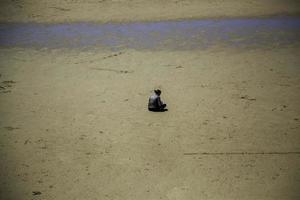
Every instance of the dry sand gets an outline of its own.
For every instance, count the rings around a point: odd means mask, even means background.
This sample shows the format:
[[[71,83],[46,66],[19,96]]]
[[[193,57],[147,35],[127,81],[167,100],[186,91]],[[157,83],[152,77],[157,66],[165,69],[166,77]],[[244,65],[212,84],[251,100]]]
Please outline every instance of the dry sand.
[[[0,5],[0,22],[39,22],[58,23],[83,21],[104,22],[110,22],[115,21],[119,22],[130,21],[151,21],[204,18],[237,17],[250,17],[276,15],[294,15],[300,13],[300,2],[297,0],[239,0],[187,0],[50,0],[1,0]]]
[[[299,49],[287,48],[279,50],[247,50],[243,51],[223,50],[172,52],[139,52],[128,49],[117,56],[107,57],[113,53],[100,51],[43,50],[13,49],[1,50],[1,86],[5,88],[0,95],[1,105],[1,155],[2,161],[1,172],[5,174],[1,179],[3,199],[30,199],[34,190],[42,192],[39,199],[225,199],[299,199],[299,176],[300,156],[291,152],[299,151],[299,121],[300,117],[299,96],[300,92],[299,65]],[[151,113],[146,110],[147,99],[154,87],[160,87],[163,92],[163,99],[168,103],[169,111],[164,113]],[[225,153],[226,155],[206,155],[201,153]],[[235,152],[247,153],[238,155],[231,154]],[[275,152],[286,152],[281,155]]]
[[[119,52],[111,52],[100,49],[56,49],[0,48],[0,185],[0,199],[8,200],[29,199],[64,200],[74,199],[81,200],[148,200],[251,199],[299,199],[300,177],[300,130],[300,67],[300,47],[287,47],[272,49],[235,49],[227,47],[217,47],[206,50],[180,51],[137,51],[127,48]],[[10,3],[1,0],[1,22],[27,22],[112,21],[157,20],[168,19],[247,16],[282,14],[294,14],[299,11],[295,1],[263,1],[97,1],[14,1]],[[146,110],[148,97],[156,86],[163,91],[162,98],[168,104],[169,112],[151,113]]]

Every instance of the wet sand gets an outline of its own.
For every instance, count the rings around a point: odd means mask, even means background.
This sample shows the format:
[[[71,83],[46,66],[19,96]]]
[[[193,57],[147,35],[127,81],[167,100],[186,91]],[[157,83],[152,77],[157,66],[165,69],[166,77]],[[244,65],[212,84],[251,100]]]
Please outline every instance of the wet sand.
[[[110,23],[102,24],[82,22],[78,23],[52,24],[34,23],[0,23],[0,46],[8,48],[11,47],[34,48],[49,48],[53,49],[58,48],[79,48],[83,49],[92,48],[100,48],[104,50],[115,51],[121,51],[125,49],[146,50],[166,50],[170,51],[195,50],[206,50],[216,46],[221,46],[233,48],[266,48],[296,46],[300,46],[300,17],[277,17],[266,18],[248,18],[196,20],[169,21],[151,22],[119,23]]]
[[[289,27],[290,20],[277,24],[270,21],[262,26],[253,25],[241,30],[233,29],[232,35],[222,31],[225,26],[218,28],[214,35],[200,33],[199,22],[196,26],[166,21],[153,22],[151,27],[139,22],[149,33],[161,24],[169,25],[175,23],[165,37],[170,40],[153,49],[143,38],[134,45],[121,34],[123,43],[108,43],[101,45],[67,46],[73,43],[55,33],[58,24],[37,24],[49,30],[36,37],[34,30],[44,31],[46,29],[29,29],[22,34],[18,28],[27,27],[25,22],[61,22],[60,26],[71,26],[75,24],[106,20],[117,21],[120,15],[124,21],[133,16],[155,21],[162,16],[153,17],[155,13],[145,6],[145,14],[124,15],[121,7],[120,13],[114,16],[100,12],[92,21],[92,12],[87,16],[87,10],[81,15],[71,10],[69,15],[58,15],[48,19],[51,7],[58,12],[70,12],[50,3],[45,7],[36,1],[15,1],[15,5],[23,5],[28,11],[10,17],[1,11],[1,20],[18,22],[13,24],[2,23],[0,27],[0,160],[0,199],[76,199],[153,200],[243,199],[247,200],[258,199],[299,199],[300,173],[300,105],[300,54],[298,24]],[[169,111],[162,113],[147,112],[147,99],[155,87],[162,90],[162,98],[168,105]],[[287,9],[292,5],[276,1],[269,9],[269,13],[278,13],[275,8],[286,9],[291,14],[296,8]],[[134,27],[132,38],[137,39],[137,35],[145,34],[133,25],[121,23],[121,27]],[[70,1],[71,6],[77,3],[92,9],[93,2]],[[191,7],[183,7],[183,14],[171,19],[186,18],[184,9],[194,12]],[[206,46],[199,41],[207,41],[212,37],[219,38]],[[83,35],[78,41],[87,42],[94,37]],[[243,19],[224,19],[230,25]],[[41,13],[44,8],[43,16],[27,17],[35,14],[34,9]],[[253,15],[251,19],[259,23],[262,18]],[[40,36],[48,39],[42,44],[38,43]],[[124,5],[125,1],[114,1],[111,7],[115,4]],[[250,4],[261,5],[256,1],[242,1]],[[93,24],[97,27],[112,26],[108,24]],[[9,27],[17,25],[18,31],[13,32]],[[191,32],[195,37],[188,38],[182,37]],[[235,13],[245,13],[236,6]],[[220,20],[213,22],[214,28],[218,27]],[[61,23],[69,20],[75,22],[71,24]],[[195,1],[177,1],[181,4]],[[121,30],[115,27],[112,32]],[[105,33],[100,39],[106,38]]]

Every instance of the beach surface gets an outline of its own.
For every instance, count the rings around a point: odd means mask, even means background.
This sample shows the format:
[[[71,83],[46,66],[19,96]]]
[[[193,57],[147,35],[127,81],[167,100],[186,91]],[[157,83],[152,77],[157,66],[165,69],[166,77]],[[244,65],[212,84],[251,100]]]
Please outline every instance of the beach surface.
[[[117,22],[140,21],[154,21],[169,20],[190,19],[209,18],[207,19],[218,18],[251,17],[277,15],[300,15],[300,2],[296,0],[243,0],[243,1],[229,0],[165,0],[77,0],[1,0],[0,5],[0,22],[40,22],[55,23],[78,22],[86,21],[95,22]]]
[[[299,17],[265,17],[269,15],[295,15],[298,11],[295,1],[265,1],[258,1],[177,1],[85,1],[25,1],[1,2],[0,51],[0,198],[5,200],[28,199],[65,200],[69,199],[88,200],[101,199],[106,200],[196,200],[201,199],[222,200],[241,199],[246,200],[261,199],[265,200],[299,199],[300,175],[300,67]],[[157,87],[162,90],[162,100],[166,102],[169,110],[160,114],[147,111],[148,98]],[[8,15],[13,11],[16,15]]]

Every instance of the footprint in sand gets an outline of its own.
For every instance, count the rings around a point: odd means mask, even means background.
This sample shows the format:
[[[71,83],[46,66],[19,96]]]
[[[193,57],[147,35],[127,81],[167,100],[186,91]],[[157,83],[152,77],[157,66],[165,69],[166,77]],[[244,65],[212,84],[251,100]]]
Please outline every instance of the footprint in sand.
[[[40,195],[43,194],[39,191],[32,191],[32,195]]]
[[[120,52],[118,53],[117,53],[103,57],[103,59],[105,59],[118,56],[124,53]]]
[[[12,86],[17,82],[10,80],[8,81],[2,81],[0,84],[0,93],[9,93],[12,91],[8,88],[14,87]]]
[[[21,128],[17,127],[5,126],[7,127],[2,127],[9,131],[13,131],[14,130],[19,129]]]

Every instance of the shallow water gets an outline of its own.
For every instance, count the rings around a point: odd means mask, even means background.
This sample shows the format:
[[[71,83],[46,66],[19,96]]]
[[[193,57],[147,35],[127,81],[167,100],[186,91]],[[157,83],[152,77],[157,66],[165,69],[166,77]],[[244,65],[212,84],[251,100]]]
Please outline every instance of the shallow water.
[[[16,23],[0,24],[0,47],[7,47],[59,48],[73,48],[98,47],[113,50],[120,50],[126,48],[131,48],[139,50],[144,49],[154,50],[159,49],[187,50],[194,49],[205,49],[217,45],[221,45],[233,47],[251,47],[274,46],[299,45],[300,41],[300,17],[272,17],[274,18],[248,19],[232,19],[210,20],[194,20],[176,21],[125,23],[121,24],[113,23],[106,24],[86,23],[56,24],[22,23]]]

